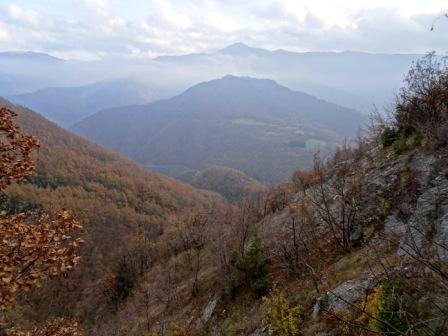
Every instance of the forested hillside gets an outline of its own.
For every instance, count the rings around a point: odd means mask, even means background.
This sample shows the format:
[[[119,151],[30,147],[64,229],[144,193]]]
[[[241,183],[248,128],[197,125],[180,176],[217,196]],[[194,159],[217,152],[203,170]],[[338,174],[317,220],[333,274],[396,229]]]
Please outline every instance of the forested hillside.
[[[86,242],[82,250],[82,262],[79,268],[64,281],[54,280],[35,293],[27,306],[23,306],[18,313],[23,321],[43,321],[49,316],[81,316],[83,321],[93,321],[106,313],[109,300],[103,293],[100,282],[115,276],[120,261],[127,255],[145,254],[140,244],[149,242],[163,234],[169,220],[193,206],[206,208],[217,202],[223,202],[219,196],[209,193],[196,190],[192,187],[166,177],[150,172],[134,163],[96,145],[90,143],[60,128],[29,109],[12,105],[4,100],[0,100],[0,107],[9,107],[18,113],[19,124],[22,131],[36,136],[40,143],[40,148],[36,156],[37,173],[25,182],[8,188],[6,193],[2,194],[1,208],[11,214],[20,211],[41,211],[53,213],[61,209],[68,209],[74,212],[85,228],[83,238]]]
[[[85,227],[82,259],[53,279],[41,288],[18,296],[18,305],[2,317],[1,323],[24,328],[58,317],[71,321],[70,328],[76,328],[76,336],[84,334],[97,336],[148,335],[193,336],[202,335],[355,336],[386,335],[400,336],[443,335],[447,334],[448,237],[448,62],[430,53],[411,69],[399,94],[391,118],[387,120],[378,115],[373,118],[368,131],[354,146],[341,145],[326,161],[316,156],[311,169],[298,169],[284,183],[231,204],[215,194],[198,191],[179,182],[148,172],[136,165],[64,131],[29,110],[17,108],[22,128],[42,139],[37,158],[37,175],[18,185],[11,186],[2,196],[3,216],[10,216],[19,211],[53,212],[63,207],[73,210]],[[32,170],[18,161],[19,177]],[[23,145],[25,157],[29,157],[34,140]],[[66,235],[58,235],[56,241],[72,239]],[[10,279],[2,276],[2,291]],[[36,335],[61,336],[55,331]],[[73,217],[63,216],[75,228]],[[13,336],[25,334],[5,329]]]
[[[214,191],[220,194],[230,201],[233,202],[241,200],[249,196],[254,196],[268,189],[263,185],[249,176],[235,169],[219,166],[212,166],[202,171],[187,173],[180,177],[180,179],[198,188],[208,190]]]
[[[335,1],[331,0],[0,0],[0,336],[448,336],[448,0]]]
[[[314,335],[324,336],[411,335],[443,335],[447,334],[448,206],[448,116],[447,112],[448,66],[430,54],[412,69],[400,94],[391,121],[378,117],[372,121],[369,133],[353,147],[342,146],[326,161],[316,158],[312,169],[295,171],[290,181],[269,190],[266,195],[247,199],[234,206],[219,206],[207,211],[196,209],[180,219],[161,239],[168,251],[163,260],[147,270],[137,291],[117,311],[115,319],[100,326],[95,335],[277,335],[283,336]]]
[[[359,112],[330,103],[300,92],[295,92],[270,80],[231,76],[226,77],[196,85],[178,96],[146,105],[126,107],[104,110],[86,119],[73,127],[75,132],[141,163],[147,167],[177,177],[190,170],[202,170],[212,165],[224,166],[240,170],[258,181],[269,184],[280,182],[288,178],[296,167],[310,167],[314,154],[320,150],[322,155],[328,154],[339,144],[343,143],[346,138],[354,136],[365,120]]]

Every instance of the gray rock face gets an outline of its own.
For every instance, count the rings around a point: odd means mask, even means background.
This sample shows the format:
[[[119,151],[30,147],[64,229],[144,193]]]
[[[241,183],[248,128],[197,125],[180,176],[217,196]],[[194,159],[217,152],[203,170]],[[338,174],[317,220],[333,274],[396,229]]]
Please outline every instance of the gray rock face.
[[[327,293],[328,298],[327,305],[328,309],[343,311],[343,310],[347,310],[350,308],[350,304],[352,304],[359,300],[366,291],[372,288],[373,280],[369,278],[368,279],[360,280],[359,279],[346,281],[331,291]]]
[[[346,311],[350,309],[352,304],[360,300],[364,294],[375,286],[376,281],[372,276],[371,278],[350,280],[346,281],[316,300],[313,310],[312,317],[316,318],[325,310],[342,311]]]
[[[414,212],[409,219],[404,225],[405,233],[400,243],[397,253],[400,257],[411,256],[417,256],[418,252],[423,249],[427,235],[434,229],[434,219],[436,208],[436,199],[433,188],[423,193],[418,199]]]
[[[386,220],[385,225],[385,229],[393,232],[402,234],[402,238],[397,253],[401,257],[409,256],[415,257],[432,243],[432,240],[436,245],[434,258],[448,260],[448,180],[445,171],[447,167],[440,166],[447,162],[445,157],[436,158],[433,156],[426,156],[420,155],[412,160],[409,165],[413,170],[420,185],[421,194],[418,198],[409,218],[404,222],[397,219],[395,215],[389,216]]]
[[[327,294],[316,299],[316,301],[313,307],[312,314],[312,319],[314,319],[318,318],[321,313],[325,310],[327,305],[328,305],[328,298]]]
[[[262,326],[263,327],[259,327],[254,331],[249,335],[251,336],[268,336],[269,334],[268,330],[267,328]]]
[[[389,216],[385,219],[384,226],[385,233],[386,232],[390,232],[395,234],[404,235],[406,230],[406,227],[404,222],[399,219],[398,220],[397,213],[395,212]]]
[[[197,323],[198,327],[201,327],[209,321],[213,313],[214,312],[218,302],[218,296],[214,295],[216,296],[214,296],[210,298],[206,307],[204,310],[200,319],[198,319]]]
[[[437,253],[436,258],[438,258],[445,261],[448,260],[448,180],[440,178],[441,182],[437,184],[437,191],[439,200],[436,211],[437,215],[436,228],[436,233],[434,238],[437,248]]]
[[[419,155],[414,157],[409,164],[409,166],[415,173],[416,171],[416,176],[418,181],[421,186],[426,186],[430,183],[434,170],[434,166],[437,162],[437,158],[432,155]]]

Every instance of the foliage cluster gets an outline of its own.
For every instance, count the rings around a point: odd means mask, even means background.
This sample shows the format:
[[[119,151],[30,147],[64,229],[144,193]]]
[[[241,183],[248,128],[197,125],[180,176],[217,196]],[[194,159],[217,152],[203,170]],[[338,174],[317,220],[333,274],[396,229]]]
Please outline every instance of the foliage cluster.
[[[36,327],[31,330],[22,330],[17,328],[13,328],[8,331],[7,335],[10,336],[81,336],[85,335],[80,331],[80,326],[78,321],[74,320],[66,321],[62,318],[58,318],[47,321],[43,326]]]
[[[75,267],[79,260],[78,247],[82,244],[83,240],[70,236],[76,233],[82,228],[72,213],[68,211],[62,211],[54,215],[26,213],[7,214],[4,212],[0,213],[0,333],[7,322],[3,314],[15,307],[18,296],[38,286],[43,280],[60,275],[65,275]],[[36,139],[21,132],[15,121],[16,113],[7,108],[0,108],[0,192],[14,182],[22,181],[34,172],[33,151],[39,146]],[[16,325],[5,333],[14,335],[46,335],[50,336],[81,335],[82,333],[78,328],[77,322],[66,322],[62,319],[48,321],[44,327],[37,327],[32,331],[23,331]]]
[[[15,141],[24,143],[23,155],[19,150],[5,152],[1,165],[12,160],[17,166],[17,177],[22,183],[14,183],[1,191],[0,208],[10,215],[26,211],[37,211],[42,214],[70,210],[77,214],[78,223],[86,228],[85,243],[80,252],[83,261],[64,282],[57,279],[44,283],[40,289],[32,292],[29,310],[24,311],[23,318],[35,319],[34,311],[40,310],[39,319],[49,318],[57,314],[69,317],[70,312],[78,311],[84,327],[88,328],[98,320],[106,319],[105,315],[117,311],[117,304],[135,288],[141,274],[140,266],[134,267],[146,247],[138,243],[141,237],[153,241],[166,231],[176,213],[195,205],[207,205],[219,199],[210,193],[198,191],[191,187],[171,179],[149,172],[143,168],[113,153],[86,141],[54,125],[30,110],[12,105],[0,98],[0,106],[10,110],[12,115],[17,115],[17,120],[22,130],[37,137],[41,146],[37,153],[32,154],[28,147],[36,142],[35,138],[15,137]],[[24,165],[28,160],[13,160],[16,156],[36,158],[34,176],[29,176],[30,168]],[[59,297],[48,305],[43,304],[48,296]],[[107,283],[118,287],[101,288],[103,277]],[[7,116],[2,109],[2,121]],[[130,262],[124,267],[123,258]],[[112,296],[104,298],[104,292]]]
[[[359,305],[363,313],[358,319],[359,323],[366,324],[373,330],[389,335],[399,335],[407,333],[414,322],[412,316],[415,318],[415,306],[411,298],[403,289],[401,282],[397,280],[386,280],[381,285],[377,286],[371,294],[366,296]]]
[[[392,147],[398,155],[422,143],[428,147],[436,148],[447,144],[448,134],[448,63],[446,58],[440,57],[434,53],[430,53],[425,57],[416,62],[411,69],[405,79],[406,84],[401,90],[397,98],[397,102],[391,126],[385,128],[381,137],[383,147]]]
[[[229,293],[232,297],[236,295],[236,292],[243,284],[248,283],[252,292],[256,298],[260,298],[269,292],[269,282],[267,269],[268,261],[260,238],[256,234],[251,240],[246,250],[242,253],[236,251],[232,254],[231,263],[234,268],[234,273],[228,286]]]
[[[274,288],[270,293],[269,297],[266,298],[265,303],[268,310],[268,314],[270,321],[269,326],[273,335],[282,336],[295,336],[299,334],[299,328],[298,324],[301,311],[301,308],[297,306],[291,306],[287,298],[278,289]]]

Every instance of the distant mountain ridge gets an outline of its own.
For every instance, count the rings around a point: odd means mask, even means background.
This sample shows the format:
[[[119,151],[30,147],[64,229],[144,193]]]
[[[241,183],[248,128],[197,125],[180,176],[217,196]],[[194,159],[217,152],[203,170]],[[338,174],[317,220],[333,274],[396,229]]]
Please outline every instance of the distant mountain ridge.
[[[402,78],[411,64],[423,55],[415,54],[378,54],[356,51],[343,51],[295,52],[282,49],[270,50],[248,46],[239,42],[213,52],[171,56],[163,56],[155,58],[154,61],[175,66],[186,66],[190,68],[206,64],[229,64],[234,67],[242,68],[241,72],[245,74],[260,73],[275,79],[296,90],[308,93],[343,106],[370,111],[374,103],[380,107],[391,100],[394,92],[401,84]]]
[[[360,59],[397,59],[401,58],[411,60],[421,57],[423,54],[404,54],[396,53],[392,54],[382,53],[376,53],[350,50],[340,51],[293,51],[285,49],[273,49],[273,50],[257,47],[253,47],[241,42],[237,42],[216,51],[184,54],[174,55],[164,55],[153,58],[154,61],[174,61],[179,60],[200,61],[204,59],[219,55],[226,55],[238,57],[256,56],[272,60],[276,58],[291,62],[296,61],[309,61],[313,59],[320,60],[324,60],[333,57],[339,58],[340,60],[349,59],[354,57]]]
[[[423,54],[415,54],[395,53],[391,54],[385,53],[376,53],[352,50],[338,51],[301,51],[301,52],[284,49],[273,49],[273,50],[257,47],[253,47],[241,42],[237,42],[216,51],[211,52],[193,53],[182,55],[159,56],[154,58],[154,60],[162,60],[165,58],[192,58],[196,56],[200,57],[205,56],[210,56],[216,54],[225,54],[237,56],[248,55],[261,55],[265,56],[277,54],[278,55],[302,57],[318,56],[337,55],[344,56],[377,57],[419,57]]]
[[[7,97],[12,101],[26,106],[39,112],[47,118],[67,128],[102,109],[133,104],[140,104],[147,103],[152,100],[152,91],[146,86],[136,81],[124,79],[95,83],[83,86],[73,87],[47,88],[30,93],[17,95],[12,95]]]
[[[47,62],[63,62],[64,60],[62,59],[45,53],[29,51],[7,51],[3,52],[0,52],[0,60],[21,60]]]
[[[241,43],[237,43],[212,52],[173,56],[162,56],[152,59],[115,59],[111,58],[93,61],[62,60],[47,54],[28,52],[5,52],[2,57],[0,52],[0,96],[33,93],[39,89],[83,86],[89,83],[100,82],[132,77],[144,83],[161,98],[173,97],[196,83],[219,78],[230,73],[240,76],[248,76],[258,78],[271,78],[297,91],[304,92],[336,104],[356,109],[368,113],[375,104],[379,109],[393,101],[393,94],[400,86],[404,75],[411,63],[421,56],[412,54],[372,54],[361,52],[297,52],[280,49],[272,50],[257,48]]]
[[[73,127],[73,131],[98,143],[111,148],[149,167],[176,177],[190,170],[201,170],[213,165],[225,166],[237,169],[264,183],[272,183],[286,179],[295,167],[310,165],[315,150],[328,151],[345,138],[356,133],[364,118],[357,112],[316,98],[307,94],[293,91],[270,80],[245,77],[225,76],[225,77],[196,85],[177,96],[170,99],[155,102],[149,105],[133,106],[104,110],[84,120]]]

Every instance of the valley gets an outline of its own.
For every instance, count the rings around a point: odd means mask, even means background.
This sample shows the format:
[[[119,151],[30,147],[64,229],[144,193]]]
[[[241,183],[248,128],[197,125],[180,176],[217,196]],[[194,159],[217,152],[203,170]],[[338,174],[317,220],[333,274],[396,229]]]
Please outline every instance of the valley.
[[[0,336],[448,336],[448,55],[446,51],[447,1],[432,0],[367,2],[316,0],[202,1],[182,0],[85,0],[81,1],[5,0],[0,2]]]
[[[270,184],[279,182],[287,178],[296,167],[310,167],[315,152],[319,151],[324,155],[355,134],[365,121],[359,112],[332,104],[303,93],[292,91],[272,81],[245,77],[227,76],[220,79],[198,84],[176,97],[151,104],[104,110],[84,120],[73,127],[75,132],[135,160],[148,167],[172,176],[177,177],[192,169],[201,170],[212,165],[220,165],[240,170],[260,182]]]

